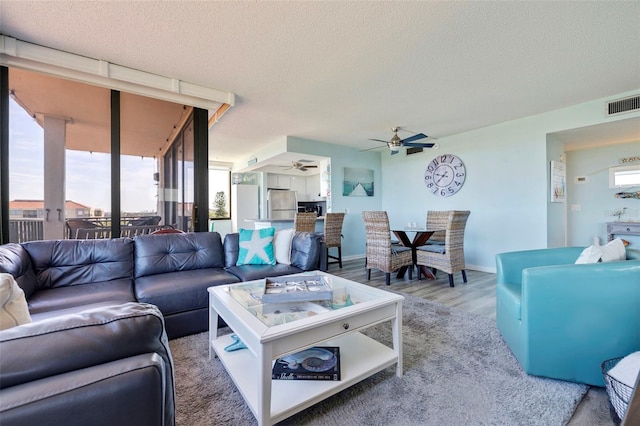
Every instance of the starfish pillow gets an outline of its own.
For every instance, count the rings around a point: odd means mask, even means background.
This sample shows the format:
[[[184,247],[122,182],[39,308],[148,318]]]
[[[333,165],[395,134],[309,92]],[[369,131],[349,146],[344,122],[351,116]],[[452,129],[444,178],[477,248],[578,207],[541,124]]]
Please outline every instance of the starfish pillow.
[[[239,250],[238,259],[236,265],[254,264],[255,265],[276,265],[274,253],[273,240],[275,232],[275,228],[266,228],[257,230],[239,229]]]

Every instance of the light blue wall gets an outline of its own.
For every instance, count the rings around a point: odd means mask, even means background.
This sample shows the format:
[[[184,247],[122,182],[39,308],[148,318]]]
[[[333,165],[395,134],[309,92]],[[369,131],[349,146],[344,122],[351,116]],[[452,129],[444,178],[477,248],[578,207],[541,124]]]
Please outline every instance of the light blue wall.
[[[503,252],[548,247],[549,220],[554,228],[563,218],[562,204],[550,208],[548,174],[550,157],[557,156],[559,150],[547,153],[547,134],[636,116],[640,113],[623,114],[625,117],[604,117],[606,101],[635,94],[637,91],[621,94],[456,135],[439,138],[439,151],[428,151],[421,155],[407,156],[382,154],[382,208],[388,211],[390,218],[401,223],[424,220],[427,210],[466,209],[471,211],[465,235],[465,256],[468,269],[495,271],[495,254]],[[423,182],[423,173],[427,165],[437,154],[455,154],[461,158],[467,168],[467,180],[463,188],[451,198],[438,198],[426,191]],[[551,243],[555,245],[559,242],[554,239]]]
[[[640,221],[640,199],[621,199],[615,197],[615,193],[628,190],[609,188],[609,179],[608,170],[609,166],[620,166],[619,158],[634,156],[640,155],[640,141],[636,142],[568,152],[567,159],[568,200],[567,205],[568,225],[567,229],[568,239],[568,245],[589,245],[593,243],[593,236],[598,237],[601,244],[606,244],[606,222],[612,222],[618,219],[610,214],[623,207],[627,207],[626,213],[621,219],[626,220]],[[633,243],[631,247],[640,248],[640,237],[634,236],[619,236]],[[588,177],[588,182],[581,184],[575,184],[575,176],[584,176]],[[640,188],[629,189],[637,192]]]
[[[407,156],[403,153],[393,156],[386,152],[362,152],[348,147],[289,137],[287,141],[287,151],[327,156],[332,158],[332,189],[333,211],[350,210],[345,219],[343,252],[346,257],[363,255],[365,245],[364,228],[361,216],[362,211],[379,209],[388,211],[391,223],[402,226],[408,222],[425,223],[427,210],[470,210],[465,236],[465,256],[468,269],[495,272],[495,257],[496,253],[563,245],[565,237],[565,204],[549,202],[549,163],[551,159],[559,160],[564,148],[548,136],[552,133],[634,117],[640,117],[640,113],[628,113],[621,117],[604,117],[605,102],[638,93],[640,89],[633,91],[460,134],[439,138],[439,150],[427,150],[423,153]],[[462,189],[451,198],[436,197],[427,191],[423,183],[425,167],[436,155],[449,153],[459,156],[466,165],[467,179]],[[374,197],[364,198],[343,197],[341,193],[342,171],[345,166],[374,169],[376,192]],[[588,223],[578,225],[579,233],[587,235],[583,229],[592,229],[606,220],[590,218]],[[587,237],[580,238],[580,244],[588,244]],[[601,168],[609,166],[608,160],[603,160]]]
[[[346,259],[363,256],[366,238],[361,212],[371,210],[381,210],[382,192],[381,186],[382,176],[380,152],[361,152],[354,148],[297,138],[289,137],[287,151],[331,157],[331,188],[332,212],[346,212],[343,227],[342,256]],[[346,197],[342,195],[343,172],[344,167],[373,169],[374,173],[374,197]]]

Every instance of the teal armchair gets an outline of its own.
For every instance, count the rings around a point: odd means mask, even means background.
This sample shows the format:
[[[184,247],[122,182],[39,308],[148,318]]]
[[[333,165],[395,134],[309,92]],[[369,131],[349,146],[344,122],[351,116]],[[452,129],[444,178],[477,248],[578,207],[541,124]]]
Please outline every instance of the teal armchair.
[[[584,247],[557,248],[504,253],[496,255],[497,276],[496,299],[496,315],[497,327],[516,358],[528,374],[604,387],[601,366],[603,360],[625,356],[640,349],[640,251],[627,249],[627,261],[589,264],[574,264]]]

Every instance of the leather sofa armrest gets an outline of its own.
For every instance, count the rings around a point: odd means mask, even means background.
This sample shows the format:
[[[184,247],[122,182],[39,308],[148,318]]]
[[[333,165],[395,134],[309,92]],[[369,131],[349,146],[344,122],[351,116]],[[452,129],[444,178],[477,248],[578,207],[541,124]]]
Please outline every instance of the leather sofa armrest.
[[[156,306],[142,303],[131,302],[123,304],[86,310],[76,314],[64,315],[11,328],[0,332],[0,351],[2,355],[0,366],[0,390],[18,385],[142,354],[155,353],[162,358],[166,368],[167,386],[165,409],[173,416],[174,404],[173,364],[166,334],[162,315]]]
[[[174,424],[174,417],[165,418],[166,367],[161,357],[155,353],[149,353],[42,379],[3,389],[0,393],[0,416],[3,426],[47,424],[58,424],[67,426],[104,425],[122,425],[133,424],[141,426],[170,426]]]

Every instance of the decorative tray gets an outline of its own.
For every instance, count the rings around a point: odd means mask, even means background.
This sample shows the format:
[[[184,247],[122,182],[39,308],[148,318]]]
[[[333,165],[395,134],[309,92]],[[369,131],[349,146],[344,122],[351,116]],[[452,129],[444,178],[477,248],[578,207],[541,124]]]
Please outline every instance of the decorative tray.
[[[296,276],[266,278],[264,292],[262,296],[262,303],[278,303],[308,301],[323,301],[332,299],[332,290],[324,276],[318,275],[302,275]]]

